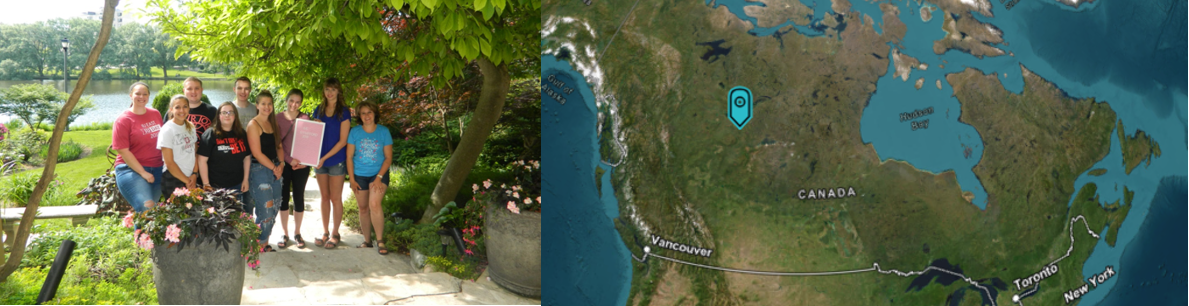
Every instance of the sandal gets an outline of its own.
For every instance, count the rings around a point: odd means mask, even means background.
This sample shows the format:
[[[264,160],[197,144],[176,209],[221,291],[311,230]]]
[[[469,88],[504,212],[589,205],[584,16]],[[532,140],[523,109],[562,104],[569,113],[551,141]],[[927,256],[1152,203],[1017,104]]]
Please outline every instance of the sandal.
[[[360,245],[356,247],[358,248],[372,248],[373,246],[371,242],[372,241],[367,241],[363,243]]]
[[[324,243],[324,247],[327,249],[332,249],[337,247],[337,243],[341,243],[341,237],[339,234],[335,234],[331,236],[333,240],[334,241],[328,241]]]
[[[286,248],[287,246],[287,241],[290,241],[289,237],[287,235],[283,235],[283,236],[280,242],[277,243],[277,247],[280,248]]]
[[[262,253],[267,252],[275,252],[277,251],[270,246],[272,245],[265,245],[262,251]]]
[[[329,240],[329,235],[328,233],[324,233],[324,235],[320,238],[316,238],[315,241],[315,245],[319,247],[323,247],[325,243]]]
[[[305,247],[305,243],[301,235],[300,234],[296,234],[294,237],[294,239],[296,242],[296,246],[299,248],[303,248]]]
[[[382,242],[377,242],[378,252],[381,255],[388,255],[389,251],[384,245]]]

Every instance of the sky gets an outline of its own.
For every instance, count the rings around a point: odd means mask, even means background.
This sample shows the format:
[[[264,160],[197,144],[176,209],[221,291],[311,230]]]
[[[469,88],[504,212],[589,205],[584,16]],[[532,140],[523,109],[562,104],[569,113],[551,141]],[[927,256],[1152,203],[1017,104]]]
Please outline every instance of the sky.
[[[105,1],[100,0],[0,0],[0,23],[7,24],[14,24],[31,23],[59,18],[66,18],[81,17],[81,12],[92,11],[100,12]],[[117,8],[124,10],[124,22],[134,22],[147,23],[148,18],[136,16],[136,11],[143,9],[148,0],[121,0]]]

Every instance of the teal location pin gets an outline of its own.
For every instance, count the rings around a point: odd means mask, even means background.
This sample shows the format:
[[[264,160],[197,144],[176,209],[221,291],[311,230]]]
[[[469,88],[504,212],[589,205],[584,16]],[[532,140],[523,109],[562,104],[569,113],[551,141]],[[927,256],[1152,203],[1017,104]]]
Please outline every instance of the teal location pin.
[[[728,116],[733,124],[740,130],[749,122],[752,117],[753,106],[752,93],[748,88],[741,86],[736,86],[729,91],[728,99],[729,105],[728,112]]]

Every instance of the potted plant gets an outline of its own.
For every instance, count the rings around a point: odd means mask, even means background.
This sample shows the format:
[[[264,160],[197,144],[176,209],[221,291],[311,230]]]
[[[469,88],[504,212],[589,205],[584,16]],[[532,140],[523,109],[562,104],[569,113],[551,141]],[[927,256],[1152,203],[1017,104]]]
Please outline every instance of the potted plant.
[[[513,166],[515,181],[510,184],[502,183],[498,186],[490,180],[484,181],[482,185],[474,184],[475,202],[485,204],[482,233],[485,239],[489,275],[492,281],[509,290],[526,296],[539,297],[541,292],[541,212],[541,202],[540,191],[541,177],[539,161],[517,161]]]
[[[261,247],[255,238],[260,234],[260,229],[242,209],[242,204],[236,200],[236,191],[222,189],[208,192],[198,189],[177,188],[168,200],[141,213],[129,213],[124,219],[124,226],[137,228],[134,233],[135,242],[142,247],[151,250],[154,264],[154,279],[160,304],[239,304],[242,293],[245,263],[254,269],[258,267]]]

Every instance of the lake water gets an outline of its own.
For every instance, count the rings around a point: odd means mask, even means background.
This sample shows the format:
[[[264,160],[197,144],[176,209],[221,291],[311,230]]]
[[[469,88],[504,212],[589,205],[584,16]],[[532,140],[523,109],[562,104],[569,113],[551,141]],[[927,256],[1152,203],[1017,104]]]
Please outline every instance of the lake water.
[[[95,107],[82,116],[75,120],[74,125],[98,122],[112,122],[120,113],[128,108],[130,103],[129,88],[136,80],[91,80],[84,91],[84,95],[94,95]],[[215,104],[234,99],[234,81],[216,80],[203,80],[204,94]],[[38,83],[52,85],[62,91],[63,80],[51,81],[35,81],[0,81],[0,89],[6,89],[19,84],[33,84]],[[150,101],[156,98],[157,92],[168,83],[180,83],[180,80],[154,80],[152,81],[143,81],[150,86]],[[7,122],[13,118],[0,114],[0,122]],[[70,89],[73,90],[77,80],[72,80]]]
[[[1168,201],[1164,192],[1156,193],[1163,180],[1186,176],[1187,163],[1186,104],[1186,65],[1186,2],[1173,0],[1139,1],[1096,1],[1074,9],[1051,0],[1021,0],[1010,10],[997,1],[991,1],[993,17],[973,16],[1000,29],[1007,44],[994,46],[1015,55],[981,58],[953,50],[940,55],[932,53],[932,42],[944,36],[939,10],[929,22],[921,22],[915,1],[892,2],[900,8],[900,19],[909,27],[900,52],[930,65],[928,71],[912,70],[907,83],[894,78],[890,62],[888,74],[881,78],[862,119],[862,140],[872,143],[881,158],[903,160],[927,172],[955,171],[962,189],[976,194],[974,204],[985,209],[986,194],[971,169],[982,156],[982,141],[975,129],[957,120],[961,108],[944,76],[973,67],[985,73],[995,73],[1007,91],[1019,93],[1023,90],[1021,64],[1075,98],[1092,98],[1108,102],[1129,135],[1141,129],[1161,145],[1163,156],[1153,157],[1150,167],[1138,167],[1130,174],[1124,173],[1118,136],[1112,135],[1109,155],[1092,168],[1107,168],[1109,173],[1095,178],[1083,172],[1074,183],[1078,191],[1085,183],[1096,183],[1100,200],[1107,203],[1122,199],[1122,186],[1136,192],[1130,213],[1119,229],[1116,248],[1099,243],[1081,271],[1084,277],[1102,272],[1106,265],[1115,266],[1119,274],[1138,273],[1141,280],[1157,269],[1127,271],[1122,267],[1136,267],[1160,258],[1144,249],[1159,243],[1181,244],[1181,237],[1140,231],[1141,225],[1150,222],[1149,213],[1154,201]],[[897,113],[934,106],[928,130],[913,131],[907,122],[900,122]],[[1093,305],[1101,301],[1123,277],[1114,277],[1081,298],[1082,304]],[[878,2],[852,1],[852,9],[873,18],[877,32],[882,22]],[[743,0],[716,0],[715,5],[724,5],[741,19],[755,24],[756,19],[745,14],[742,7],[757,4]],[[811,0],[800,0],[815,11],[812,18],[817,22],[831,6]],[[777,27],[791,26],[801,34],[809,36],[820,35],[790,21]],[[762,36],[784,33],[772,28],[755,28],[749,34]],[[1184,284],[1185,266],[1165,270]],[[924,77],[926,86],[917,91],[912,81]],[[971,158],[965,158],[964,147],[972,148]],[[938,79],[943,83],[942,91],[933,86]],[[1141,242],[1131,243],[1138,236],[1146,237]],[[1184,179],[1172,181],[1184,186]],[[937,68],[945,60],[946,69]]]
[[[574,90],[568,95],[544,81],[542,88],[542,143],[550,145],[542,146],[542,166],[543,195],[549,202],[562,204],[543,210],[542,257],[543,305],[626,305],[632,276],[630,255],[612,221],[619,216],[619,206],[609,179],[613,169],[600,162],[596,126],[597,114],[594,96],[583,75],[574,70],[569,62],[542,55],[542,77],[547,80],[551,75]],[[602,178],[602,195],[595,185],[595,167],[601,167],[607,171]],[[543,91],[549,87],[566,99],[566,104],[561,104]]]

